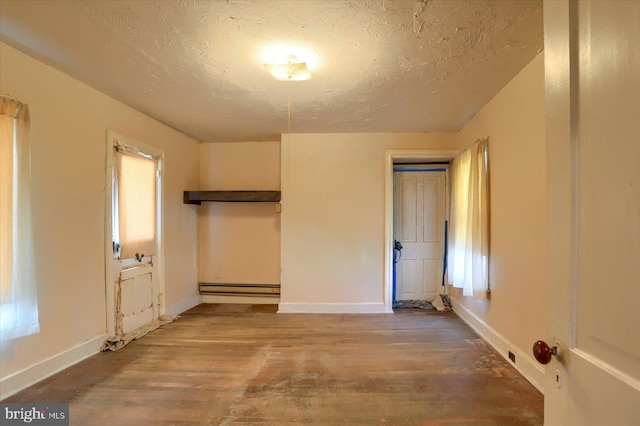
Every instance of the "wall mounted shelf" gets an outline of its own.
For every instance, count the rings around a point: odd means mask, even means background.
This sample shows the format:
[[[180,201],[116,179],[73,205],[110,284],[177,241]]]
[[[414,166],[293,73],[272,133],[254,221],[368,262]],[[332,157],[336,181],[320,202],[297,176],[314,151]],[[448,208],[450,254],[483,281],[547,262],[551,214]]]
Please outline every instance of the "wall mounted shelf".
[[[183,198],[183,202],[186,204],[195,204],[199,205],[203,202],[279,202],[281,198],[281,191],[184,191]]]

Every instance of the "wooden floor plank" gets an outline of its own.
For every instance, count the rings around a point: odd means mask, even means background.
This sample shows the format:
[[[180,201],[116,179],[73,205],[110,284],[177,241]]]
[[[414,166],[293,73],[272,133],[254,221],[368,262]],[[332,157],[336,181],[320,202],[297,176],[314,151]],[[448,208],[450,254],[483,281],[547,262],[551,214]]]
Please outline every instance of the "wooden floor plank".
[[[201,305],[181,315],[180,319],[148,334],[119,351],[98,354],[9,398],[3,402],[69,402],[71,425],[305,425],[543,425],[543,396],[453,313],[435,313],[414,309],[400,309],[393,315],[349,315],[275,314],[276,305]]]

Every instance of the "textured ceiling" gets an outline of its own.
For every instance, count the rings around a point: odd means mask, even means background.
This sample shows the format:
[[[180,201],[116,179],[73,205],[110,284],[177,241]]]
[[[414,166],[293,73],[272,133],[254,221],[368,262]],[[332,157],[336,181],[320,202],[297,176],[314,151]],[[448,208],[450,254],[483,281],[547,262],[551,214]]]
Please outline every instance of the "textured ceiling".
[[[286,0],[170,1],[0,0],[0,40],[201,141],[277,140],[282,132],[417,132],[458,130],[543,48],[542,0],[433,0],[429,1],[381,0]],[[272,43],[284,42],[312,49],[318,63],[309,61],[314,79],[302,82],[276,82],[263,67],[262,49]]]

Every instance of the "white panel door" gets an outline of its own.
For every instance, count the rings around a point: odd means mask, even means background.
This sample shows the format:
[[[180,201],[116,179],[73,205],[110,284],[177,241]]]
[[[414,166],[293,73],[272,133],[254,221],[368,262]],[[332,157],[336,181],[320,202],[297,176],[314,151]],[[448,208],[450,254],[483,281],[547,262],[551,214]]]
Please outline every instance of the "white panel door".
[[[161,242],[162,238],[162,193],[161,189],[162,175],[163,152],[112,132],[108,132],[107,145],[110,154],[107,159],[107,213],[108,217],[105,235],[107,239],[107,259],[108,263],[106,296],[107,306],[107,323],[108,333],[113,336],[123,335],[158,318],[163,309],[162,294]],[[150,185],[126,184],[132,180],[140,182],[139,175],[131,174],[134,178],[118,178],[118,169],[117,152],[145,159],[151,162],[152,166],[142,176]],[[129,243],[129,251],[121,246],[121,221],[125,221],[129,234],[125,238]],[[143,246],[136,243],[145,237],[148,242],[148,232],[154,234],[150,243]],[[122,167],[121,172],[128,169]],[[125,204],[130,208],[123,208]],[[125,197],[128,201],[122,202]]]
[[[559,342],[564,351],[562,358],[554,357],[547,366],[545,385],[545,425],[640,425],[640,240],[640,133],[638,127],[640,96],[640,1],[565,1],[553,0],[545,2],[545,58],[547,103],[549,222],[549,298],[547,343]]]
[[[432,300],[441,292],[442,270],[443,272],[444,228],[446,207],[445,172],[395,172],[394,232],[395,239],[401,243],[403,248],[396,266],[396,300]]]

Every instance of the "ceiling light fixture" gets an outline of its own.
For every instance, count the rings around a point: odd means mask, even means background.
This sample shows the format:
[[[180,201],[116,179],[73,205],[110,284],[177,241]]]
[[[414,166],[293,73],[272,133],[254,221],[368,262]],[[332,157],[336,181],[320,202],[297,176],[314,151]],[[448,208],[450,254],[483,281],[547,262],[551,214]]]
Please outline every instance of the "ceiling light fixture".
[[[276,80],[283,81],[299,81],[310,80],[312,76],[305,62],[300,62],[295,55],[288,55],[285,59],[285,63],[265,63],[264,66]]]

